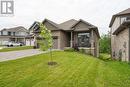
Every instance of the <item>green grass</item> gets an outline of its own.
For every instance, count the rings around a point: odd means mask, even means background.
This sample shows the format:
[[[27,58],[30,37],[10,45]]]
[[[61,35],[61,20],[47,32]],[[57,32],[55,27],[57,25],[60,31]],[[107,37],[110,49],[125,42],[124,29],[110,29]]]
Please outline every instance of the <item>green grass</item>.
[[[13,51],[23,50],[30,49],[34,48],[31,46],[22,46],[18,47],[12,47],[0,49],[0,52],[4,52]]]
[[[127,63],[115,61],[104,61],[91,56],[75,52],[53,52],[53,61],[57,62],[58,64],[54,66],[48,66],[47,64],[50,59],[50,55],[48,54],[42,54],[26,58],[25,58],[3,62],[0,63],[0,87],[130,87],[130,65]]]
[[[100,57],[99,58],[103,60],[112,60],[111,57],[111,55],[107,53],[100,53]]]

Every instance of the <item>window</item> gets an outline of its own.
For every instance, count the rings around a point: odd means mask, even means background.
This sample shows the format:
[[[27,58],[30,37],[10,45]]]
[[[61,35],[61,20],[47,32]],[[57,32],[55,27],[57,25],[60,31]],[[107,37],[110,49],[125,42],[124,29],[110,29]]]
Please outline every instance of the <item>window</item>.
[[[1,35],[3,35],[3,31],[1,31]]]
[[[127,17],[126,20],[130,20],[130,17]]]
[[[11,36],[11,32],[8,32],[8,35]]]
[[[13,32],[14,37],[15,36],[15,32]]]
[[[122,24],[125,20],[126,22],[126,17],[121,17],[121,23],[119,24]]]
[[[90,33],[78,33],[78,46],[81,47],[91,47],[90,40]]]

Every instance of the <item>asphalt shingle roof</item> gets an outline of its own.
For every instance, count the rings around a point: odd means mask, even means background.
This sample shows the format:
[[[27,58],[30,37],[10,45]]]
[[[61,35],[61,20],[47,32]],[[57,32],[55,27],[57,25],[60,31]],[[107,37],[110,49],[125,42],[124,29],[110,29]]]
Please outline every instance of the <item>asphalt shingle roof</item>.
[[[50,20],[46,19],[44,19],[44,21],[42,23],[46,21],[53,25],[54,26],[59,29],[59,28],[58,24]]]
[[[127,9],[116,14],[112,16],[112,18],[110,22],[109,27],[111,27],[116,17],[119,16],[123,15],[130,14],[130,8]]]
[[[78,21],[74,19],[70,19],[72,20],[69,20],[58,25],[60,29],[67,30],[71,30],[71,27],[78,22]]]
[[[130,8],[127,9],[116,14],[116,15],[120,15],[129,14],[130,12]]]
[[[19,32],[28,32],[28,30],[22,26],[17,26],[19,27],[10,28],[6,29],[6,28],[1,30],[1,31],[6,30],[6,31]]]
[[[47,19],[44,19],[42,23],[44,24],[46,20],[48,22],[52,25],[56,27],[55,31],[56,30],[62,30],[66,31],[73,30],[73,27],[79,23],[79,22],[83,22],[83,23],[87,24],[89,29],[94,29],[97,33],[100,38],[100,36],[98,30],[99,29],[95,26],[81,19],[77,21],[78,20],[72,19],[59,24],[56,23]],[[33,26],[34,28],[36,25],[35,26],[36,22],[34,22],[32,26],[30,28],[31,30]],[[35,32],[40,32],[39,28],[37,31],[35,28]],[[85,28],[86,29],[81,29],[81,31],[83,31],[87,29]],[[79,29],[79,31],[80,31],[80,30]]]

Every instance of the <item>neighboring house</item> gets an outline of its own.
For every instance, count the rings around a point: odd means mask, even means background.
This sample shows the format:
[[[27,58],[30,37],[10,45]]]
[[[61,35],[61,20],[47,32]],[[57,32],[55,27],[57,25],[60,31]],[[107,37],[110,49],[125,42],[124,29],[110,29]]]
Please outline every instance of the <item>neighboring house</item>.
[[[112,58],[124,61],[130,61],[130,8],[127,9],[117,14],[113,15],[109,26],[111,29],[111,54]]]
[[[77,20],[72,19],[67,21],[60,24],[55,23],[47,19],[46,19],[42,22],[47,28],[47,29],[51,30],[53,38],[53,49],[62,49],[62,50],[66,47],[73,47],[78,46],[80,50],[81,49],[84,49],[86,52],[98,57],[99,55],[99,40],[100,36],[98,30],[99,29],[95,26],[81,19],[77,21]],[[36,40],[39,36],[40,31],[38,25],[37,27],[37,22],[34,22],[32,26],[31,26],[29,30],[31,35],[33,32],[34,34],[34,40],[36,37]]]
[[[2,29],[0,32],[0,45],[5,45],[5,43],[10,42],[19,42],[25,44],[25,38],[28,34],[28,30],[21,26],[18,26],[20,27],[16,27],[7,29]]]

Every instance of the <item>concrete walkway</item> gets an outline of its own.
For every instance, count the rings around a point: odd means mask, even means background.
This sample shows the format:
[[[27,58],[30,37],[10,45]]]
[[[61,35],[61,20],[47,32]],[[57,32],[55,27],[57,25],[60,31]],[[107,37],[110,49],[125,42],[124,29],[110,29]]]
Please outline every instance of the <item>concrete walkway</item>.
[[[9,60],[13,60],[25,57],[30,56],[31,56],[43,53],[47,53],[49,51],[43,51],[45,52],[38,50],[40,49],[31,49],[27,50],[22,50],[18,51],[4,52],[0,52],[0,62]]]

